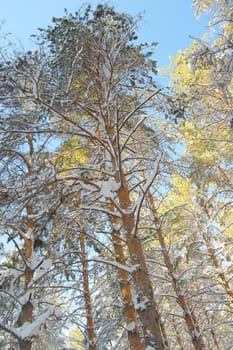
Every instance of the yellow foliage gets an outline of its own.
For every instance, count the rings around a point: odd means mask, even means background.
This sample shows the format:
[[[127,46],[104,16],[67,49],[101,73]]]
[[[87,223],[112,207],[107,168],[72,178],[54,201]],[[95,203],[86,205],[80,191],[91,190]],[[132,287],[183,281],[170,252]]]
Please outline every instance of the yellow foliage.
[[[158,212],[162,213],[166,211],[176,207],[180,207],[181,209],[188,206],[188,207],[192,208],[193,202],[193,200],[197,194],[198,191],[191,180],[183,177],[177,174],[176,174],[171,177],[172,188],[167,194],[166,199],[164,199],[160,206],[158,210]]]
[[[173,187],[167,194],[166,199],[164,199],[159,208],[158,211],[161,215],[165,215],[165,220],[163,221],[165,236],[165,240],[168,245],[170,245],[178,242],[180,238],[185,237],[188,228],[189,232],[190,223],[192,220],[192,216],[195,211],[196,205],[197,205],[196,198],[198,195],[198,190],[191,180],[183,177],[181,175],[175,174],[171,179]]]
[[[196,15],[198,18],[202,13],[203,11],[208,12],[206,13],[214,11],[214,8],[215,4],[220,4],[224,1],[222,0],[193,0],[192,5],[192,7],[196,7],[197,8],[195,16]]]
[[[59,150],[56,155],[56,163],[58,167],[62,167],[68,169],[73,168],[87,164],[89,159],[88,152],[84,145],[81,145],[79,140],[76,136],[72,136],[69,140],[65,141],[61,148]]]
[[[84,340],[83,336],[79,328],[72,328],[71,330],[70,328],[69,335],[68,346],[74,349],[80,350],[84,350],[85,348],[83,344],[83,340]]]
[[[200,118],[197,116],[192,119],[192,123],[187,120],[183,123],[181,128],[181,132],[183,136],[183,142],[185,146],[185,150],[184,154],[187,156],[191,156],[193,160],[201,162],[203,167],[206,165],[213,165],[220,162],[224,159],[227,161],[228,155],[232,154],[233,149],[232,140],[232,132],[228,122],[223,120],[218,123],[209,123],[205,120]]]
[[[182,178],[182,177],[178,175],[174,175],[172,179],[173,185],[174,185],[174,189],[171,193],[171,198],[174,205],[175,206],[179,205],[183,205],[189,203],[192,199],[191,183],[190,180]]]
[[[194,69],[192,60],[190,58],[193,54],[198,48],[198,42],[194,41],[192,45],[183,52],[179,50],[176,57],[170,57],[171,66],[169,67],[171,81],[171,85],[173,89],[176,93],[183,93],[187,94],[192,93],[192,89],[202,88],[210,83],[211,79],[210,76],[211,72],[209,66],[203,64],[198,66],[199,67],[195,66],[195,71]]]

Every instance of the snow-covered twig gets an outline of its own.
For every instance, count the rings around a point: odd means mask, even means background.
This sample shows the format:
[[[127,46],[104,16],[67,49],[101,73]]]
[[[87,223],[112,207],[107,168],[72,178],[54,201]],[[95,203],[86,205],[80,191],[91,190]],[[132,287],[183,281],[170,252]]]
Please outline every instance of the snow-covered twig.
[[[140,266],[137,264],[130,267],[119,263],[115,261],[111,261],[103,259],[100,257],[94,257],[89,260],[102,263],[116,267],[118,269],[120,269],[129,273],[130,274],[131,274],[139,268]]]

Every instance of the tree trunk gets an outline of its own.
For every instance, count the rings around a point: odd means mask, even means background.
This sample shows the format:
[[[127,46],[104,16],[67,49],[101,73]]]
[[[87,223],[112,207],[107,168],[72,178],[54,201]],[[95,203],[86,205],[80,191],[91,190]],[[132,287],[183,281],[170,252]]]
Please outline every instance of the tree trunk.
[[[123,312],[126,324],[126,328],[128,336],[129,345],[131,350],[137,349],[138,350],[143,350],[144,348],[143,340],[140,336],[138,326],[137,315],[135,309],[130,285],[129,280],[129,273],[121,269],[118,269],[118,279],[122,298],[123,308]],[[113,230],[112,238],[113,240],[114,250],[116,257],[116,261],[121,264],[125,266],[126,260],[124,252],[122,245],[122,240],[118,231]],[[131,328],[129,325],[135,325]]]
[[[138,324],[137,315],[134,305],[131,288],[129,280],[129,276],[128,272],[121,269],[117,269],[118,276],[118,280],[122,299],[123,309],[123,313],[126,325],[127,334],[130,348],[132,350],[136,349],[138,350],[142,350],[145,348],[143,340],[140,336],[140,333],[138,328]],[[123,246],[123,241],[121,237],[120,230],[116,230],[116,225],[119,224],[118,220],[115,216],[110,218],[112,225],[112,238],[115,256],[118,263],[122,265],[126,265],[126,259]],[[112,212],[114,209],[114,205],[110,203],[109,208]],[[131,327],[128,325],[134,325],[134,327]]]
[[[144,345],[142,337],[140,337],[140,333],[138,327],[137,313],[136,312],[134,306],[128,272],[122,269],[117,269],[118,279],[122,301],[123,307],[123,314],[126,325],[126,329],[130,348],[130,350],[144,350]],[[112,225],[112,239],[116,261],[122,265],[126,265],[126,259],[119,230],[115,228],[118,222],[118,219],[114,217],[109,217]],[[85,281],[84,290],[87,291],[85,295],[85,299],[87,314],[92,315],[92,311],[88,309],[88,304],[91,308],[90,299],[89,286],[88,281],[87,266],[87,262],[83,257],[82,259],[83,271],[86,271],[85,277],[83,273],[83,280]],[[82,239],[84,241],[84,237],[82,233],[80,236],[80,241],[81,249],[82,253],[85,251],[85,246],[83,241],[81,246]],[[113,204],[109,204],[108,206],[110,210],[114,210]],[[88,334],[89,338],[93,339],[94,334]],[[92,326],[91,320],[90,319],[89,321],[91,330]],[[77,200],[77,203],[80,204],[80,200]],[[83,255],[86,256],[86,254],[81,254]],[[95,348],[90,348],[92,350]],[[87,295],[89,292],[89,296]]]
[[[27,221],[27,231],[30,232],[30,237],[27,236],[23,237],[24,241],[25,253],[24,255],[26,263],[30,260],[33,254],[33,233],[35,229],[35,223],[30,217]],[[32,324],[33,312],[33,305],[31,301],[31,295],[26,303],[22,305],[21,313],[20,318],[20,326],[25,325],[23,324],[27,322]],[[32,269],[28,266],[26,266],[25,277],[25,283],[24,292],[26,293],[33,278],[33,273]],[[29,339],[21,339],[19,343],[20,346],[20,350],[31,350],[32,345],[32,341]],[[31,135],[28,135],[27,137],[29,149],[29,156],[32,160],[34,154],[34,150],[33,139]],[[33,214],[33,209],[30,205],[26,208],[28,217]],[[28,174],[32,174],[32,167],[29,161],[26,163]]]
[[[19,326],[23,326],[26,322],[32,323],[33,305],[29,296],[29,300],[26,303],[22,305],[21,312],[19,319]],[[33,243],[32,239],[25,239],[25,260],[27,261],[31,258],[33,250]],[[25,287],[24,291],[25,293],[28,289],[28,285],[32,280],[33,276],[33,272],[27,265],[25,273]],[[25,339],[20,339],[19,344],[20,350],[31,350],[32,343],[31,340]],[[30,225],[30,223],[27,224]]]
[[[116,183],[120,183],[121,185],[117,192],[117,196],[119,201],[119,205],[122,216],[121,218],[125,236],[126,244],[127,245],[131,263],[135,268],[132,274],[134,284],[136,291],[136,305],[134,305],[142,325],[142,328],[145,348],[150,347],[157,350],[164,350],[163,340],[159,324],[159,316],[154,299],[152,285],[149,276],[141,241],[134,232],[136,222],[132,211],[128,185],[127,180],[124,173],[123,173],[121,161],[121,151],[119,141],[115,135],[115,131],[113,127],[108,126],[106,130],[111,139],[112,145],[115,153],[111,158],[113,171]],[[117,131],[119,134],[119,129],[117,125]]]
[[[87,323],[87,332],[88,336],[89,350],[96,350],[96,339],[94,325],[93,315],[92,308],[90,291],[89,287],[88,266],[87,258],[86,255],[85,238],[84,233],[80,233],[80,238],[79,236],[81,252],[82,270],[83,281],[84,295]]]
[[[148,190],[148,197],[150,205],[154,220],[154,223],[157,229],[156,231],[159,242],[163,256],[165,264],[171,277],[172,281],[173,288],[176,294],[177,298],[176,297],[177,302],[182,309],[184,314],[184,319],[186,324],[195,350],[204,350],[205,348],[203,340],[200,333],[200,329],[193,309],[189,305],[188,301],[184,296],[180,288],[180,285],[175,272],[165,241],[163,233],[161,229],[159,220],[157,216],[156,208],[155,208],[152,194]]]
[[[166,333],[165,326],[164,328],[164,324],[160,319],[159,325],[160,323],[160,328],[163,340],[164,348],[165,350],[169,350],[170,349],[167,336]]]
[[[231,301],[232,304],[233,302],[233,290],[230,285],[220,264],[216,256],[214,248],[208,236],[203,232],[202,231],[202,235],[204,240],[210,256],[213,264],[216,269],[218,275],[222,286],[226,292]]]
[[[25,339],[21,340],[20,339],[19,344],[20,350],[31,350],[32,344],[33,343],[29,340],[23,340]]]
[[[121,269],[117,270],[119,284],[123,307],[123,311],[124,319],[126,324],[126,328],[129,345],[131,350],[144,350],[145,346],[144,341],[140,333],[138,326],[137,312],[136,312],[133,300],[131,287],[128,272]],[[116,227],[119,223],[119,219],[110,215],[110,219],[112,226],[112,239],[116,261],[117,262],[122,265],[126,265],[126,259],[124,249],[122,244],[123,240],[122,239],[120,230],[116,229]],[[109,128],[108,132],[114,139],[113,144],[113,148],[117,147],[116,141],[113,136],[114,134],[113,129]],[[115,158],[112,158],[112,164],[114,169],[117,170],[117,162]],[[108,206],[109,210],[113,212],[115,208],[114,204],[110,203]],[[98,129],[97,136],[100,137],[100,133]],[[105,164],[103,164],[101,168],[105,169]],[[117,175],[116,181],[119,182],[119,178]]]
[[[122,222],[125,233],[128,248],[131,262],[135,269],[133,273],[133,277],[137,295],[137,302],[136,309],[142,324],[145,346],[160,350],[164,350],[164,347],[159,322],[159,316],[154,299],[152,285],[150,279],[141,242],[140,240],[134,232],[135,224],[135,219],[131,209],[131,203],[128,188],[125,177],[121,173],[121,179],[122,185],[118,191],[119,204],[123,213],[122,216]]]

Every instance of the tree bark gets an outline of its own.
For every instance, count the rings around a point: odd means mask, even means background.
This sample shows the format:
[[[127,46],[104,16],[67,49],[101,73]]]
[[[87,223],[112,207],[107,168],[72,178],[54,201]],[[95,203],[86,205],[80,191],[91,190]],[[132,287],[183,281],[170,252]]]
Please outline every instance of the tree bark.
[[[144,345],[143,340],[140,336],[140,333],[138,327],[138,322],[133,300],[132,295],[128,272],[118,268],[118,279],[122,298],[123,308],[123,312],[126,324],[126,328],[130,347],[131,350],[137,349],[138,350],[144,350]],[[116,261],[122,265],[125,265],[126,261],[124,251],[122,245],[122,240],[118,231],[113,230],[112,238],[113,240],[114,250],[116,257]],[[128,329],[129,325],[135,325],[132,328]]]
[[[137,312],[136,312],[133,300],[131,286],[129,278],[129,273],[122,269],[117,269],[118,279],[122,301],[123,307],[123,313],[130,350],[145,350],[145,345],[138,326]],[[126,259],[127,261],[122,243],[123,242],[122,237],[120,230],[116,229],[116,226],[119,225],[119,219],[113,216],[108,216],[112,226],[112,240],[116,262],[122,265],[126,265]],[[113,128],[108,127],[107,130],[109,134],[114,140],[112,143],[114,148],[117,149],[117,145],[114,136],[114,132]],[[112,161],[113,170],[117,170],[117,160],[113,156]],[[110,211],[114,213],[115,207],[113,203],[108,203],[107,206]],[[99,128],[97,128],[96,135],[99,138],[101,138],[101,134]],[[101,169],[105,170],[106,163],[101,165]],[[117,176],[115,181],[119,182],[119,176]]]
[[[22,305],[21,312],[19,319],[19,326],[22,326],[27,322],[31,323],[32,321],[33,309],[33,305],[29,296],[29,300],[26,303]],[[25,258],[26,262],[32,257],[33,249],[33,240],[29,238],[25,238],[24,240],[25,250]],[[32,280],[33,276],[33,272],[30,267],[26,266],[25,277],[25,283],[24,292],[27,292],[29,285]],[[20,350],[31,350],[32,342],[31,340],[27,339],[20,339],[19,344]],[[29,229],[33,229],[34,227],[34,223],[32,220],[28,220],[27,227]],[[32,209],[31,208],[27,208],[28,215],[32,213]]]
[[[202,235],[204,240],[210,256],[213,264],[216,269],[217,273],[219,277],[220,281],[221,284],[231,301],[232,304],[233,302],[233,290],[230,285],[220,264],[216,256],[214,248],[208,236],[203,232],[202,231]]]
[[[131,204],[128,187],[124,174],[122,172],[121,177],[121,186],[117,192],[119,200],[120,207],[122,211],[122,222],[125,232],[126,240],[129,252],[131,263],[135,268],[133,274],[133,278],[137,295],[137,302],[136,309],[141,322],[144,336],[145,346],[160,350],[164,350],[164,347],[159,322],[159,316],[154,299],[152,285],[149,276],[141,241],[134,232],[135,224],[135,219],[131,209]]]
[[[19,343],[20,350],[31,350],[32,344],[33,343],[29,340],[22,339],[24,340],[20,340]]]
[[[166,332],[164,325],[164,324],[161,320],[160,318],[159,325],[160,323],[160,328],[162,336],[164,348],[165,350],[169,350],[170,349],[168,340]]]
[[[138,328],[138,324],[137,315],[134,305],[128,272],[121,269],[117,269],[118,276],[118,280],[121,294],[122,298],[123,310],[124,319],[125,319],[127,333],[129,344],[131,350],[137,349],[138,350],[143,350],[145,347],[143,340],[140,336],[140,333]],[[115,228],[118,223],[118,219],[114,217],[110,218],[112,225],[112,238],[114,250],[116,261],[122,265],[126,265],[126,258],[123,246],[123,241],[121,237],[120,231]],[[110,203],[109,207],[112,212],[114,209],[114,205]],[[132,328],[128,329],[129,325],[135,325]]]
[[[27,223],[27,231],[31,231],[30,237],[26,236],[22,239],[24,239],[25,254],[24,255],[26,263],[31,259],[33,252],[34,247],[33,246],[33,232],[35,229],[35,222],[31,219],[28,218]],[[32,323],[33,313],[33,305],[31,301],[31,295],[25,304],[22,305],[20,320],[20,326],[27,322]],[[30,284],[33,278],[33,273],[32,269],[28,266],[26,266],[25,277],[25,283],[24,292],[27,292],[29,288],[29,284]],[[32,341],[29,339],[21,339],[19,342],[20,350],[31,350],[32,345]],[[31,135],[28,135],[27,137],[29,149],[29,156],[31,160],[34,155],[34,150],[33,139]],[[28,174],[32,174],[32,165],[28,160],[26,164]],[[33,209],[30,205],[26,208],[28,217],[33,214]]]
[[[87,260],[85,242],[85,238],[84,233],[81,232],[79,238],[81,251],[82,271],[83,280],[84,296],[85,306],[86,310],[87,328],[88,340],[89,346],[88,350],[96,350],[96,339],[95,332],[93,315],[92,308],[91,298],[89,285],[88,268],[88,264]]]
[[[193,310],[189,305],[188,301],[184,296],[180,288],[179,282],[176,275],[175,270],[170,257],[161,228],[159,220],[157,216],[156,208],[155,208],[152,194],[148,190],[148,197],[151,209],[153,216],[154,223],[156,227],[156,231],[162,254],[163,254],[164,262],[166,266],[171,277],[172,281],[173,288],[176,294],[176,298],[177,302],[183,311],[184,315],[184,319],[188,329],[191,339],[193,345],[196,350],[204,350],[205,348],[203,340],[200,333],[200,329],[198,324],[197,319]]]

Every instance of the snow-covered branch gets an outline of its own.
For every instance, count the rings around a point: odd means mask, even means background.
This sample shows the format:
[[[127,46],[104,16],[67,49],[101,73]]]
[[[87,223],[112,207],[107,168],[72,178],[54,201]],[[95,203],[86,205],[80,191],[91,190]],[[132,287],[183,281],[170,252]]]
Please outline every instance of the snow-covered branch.
[[[136,264],[137,265],[131,266],[127,266],[119,263],[115,261],[111,261],[104,259],[100,257],[93,257],[89,260],[92,261],[93,261],[105,264],[110,265],[117,268],[129,273],[130,274],[131,274],[135,271],[140,268],[140,266]]]

